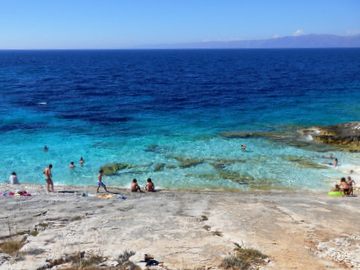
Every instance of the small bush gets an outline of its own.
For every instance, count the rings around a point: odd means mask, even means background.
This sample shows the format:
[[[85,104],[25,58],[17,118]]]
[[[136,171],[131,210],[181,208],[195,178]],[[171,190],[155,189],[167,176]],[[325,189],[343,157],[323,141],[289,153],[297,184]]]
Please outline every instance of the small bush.
[[[24,244],[24,241],[16,240],[9,240],[0,244],[0,250],[3,252],[12,256],[16,254],[22,248]]]
[[[46,228],[50,225],[47,223],[39,223],[38,226],[44,228]]]
[[[98,255],[92,254],[92,255],[84,259],[81,259],[80,262],[80,269],[81,269],[92,266],[102,263],[105,260],[107,260],[103,257]]]
[[[223,259],[221,266],[225,269],[240,270],[246,270],[251,269],[252,266],[257,265],[264,264],[264,259],[268,257],[259,251],[254,249],[248,248],[243,248],[239,245],[235,243],[236,247],[234,250],[234,254]]]
[[[80,216],[75,216],[71,218],[70,221],[78,221],[82,219],[82,217]]]
[[[206,225],[204,225],[203,228],[204,229],[207,231],[210,231],[211,227],[212,226]]]
[[[35,237],[39,234],[38,230],[32,230],[31,232],[30,230],[30,235]]]
[[[213,231],[212,234],[216,236],[222,237],[223,235],[221,231],[215,230],[217,231]]]
[[[141,268],[137,265],[130,261],[130,257],[134,256],[136,253],[133,251],[129,251],[125,250],[123,253],[118,256],[117,261],[119,264],[117,268],[115,269],[124,270],[141,270]]]

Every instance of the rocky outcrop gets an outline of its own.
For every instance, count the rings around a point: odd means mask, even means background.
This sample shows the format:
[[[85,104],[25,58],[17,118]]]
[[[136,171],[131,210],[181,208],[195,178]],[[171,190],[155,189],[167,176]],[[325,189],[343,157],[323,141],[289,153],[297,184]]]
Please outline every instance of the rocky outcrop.
[[[350,122],[352,123],[347,123],[329,126],[319,127],[314,127],[303,129],[299,131],[302,135],[307,136],[311,136],[315,142],[321,143],[334,146],[343,150],[354,152],[360,152],[360,122]]]

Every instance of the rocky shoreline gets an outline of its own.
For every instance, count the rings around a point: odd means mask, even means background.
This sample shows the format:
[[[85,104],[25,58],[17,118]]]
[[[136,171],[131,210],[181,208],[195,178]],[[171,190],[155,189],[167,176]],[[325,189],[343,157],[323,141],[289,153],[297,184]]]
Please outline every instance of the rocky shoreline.
[[[230,139],[249,138],[266,138],[270,140],[279,142],[302,148],[309,148],[321,150],[323,151],[340,150],[352,152],[360,152],[360,122],[352,122],[348,123],[343,123],[335,125],[325,126],[317,126],[298,129],[291,129],[283,131],[254,132],[238,131],[229,131],[220,133],[220,136]]]
[[[265,254],[266,258],[257,265],[260,269],[346,269],[350,267],[360,270],[359,251],[360,243],[359,226],[360,202],[359,197],[332,198],[324,194],[299,191],[216,192],[212,191],[162,191],[154,193],[131,193],[111,187],[113,194],[97,196],[93,187],[58,187],[59,193],[47,194],[41,186],[33,185],[23,185],[20,187],[31,193],[32,197],[0,197],[2,208],[0,216],[0,250],[7,241],[20,241],[21,245],[17,251],[8,255],[3,249],[0,255],[0,269],[74,269],[71,264],[78,259],[83,262],[93,261],[98,269],[145,269],[144,254],[150,254],[161,264],[151,269],[225,269],[224,260],[239,252],[236,247],[252,250],[247,253]],[[119,259],[130,253],[132,255],[123,263],[137,268],[120,268]],[[2,185],[1,190],[11,189],[10,185]],[[231,263],[235,261],[226,259]]]

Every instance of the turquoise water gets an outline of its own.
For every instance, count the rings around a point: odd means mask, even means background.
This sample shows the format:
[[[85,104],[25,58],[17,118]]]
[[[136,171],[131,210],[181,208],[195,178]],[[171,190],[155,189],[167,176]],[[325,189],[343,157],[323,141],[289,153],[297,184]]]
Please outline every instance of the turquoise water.
[[[130,163],[132,167],[105,178],[106,184],[127,187],[132,178],[136,178],[144,184],[146,178],[151,177],[157,186],[165,188],[226,188],[245,189],[270,187],[277,188],[299,188],[326,189],[342,175],[341,167],[359,164],[360,155],[356,153],[346,153],[319,147],[297,147],[288,142],[275,141],[268,138],[251,138],[231,139],[220,136],[221,132],[232,131],[272,131],[283,132],[313,125],[326,125],[358,120],[360,116],[360,106],[357,101],[360,97],[360,50],[273,50],[145,51],[62,51],[24,52],[6,51],[0,52],[0,111],[1,115],[0,136],[2,150],[0,154],[0,175],[5,181],[12,171],[16,171],[21,182],[34,183],[43,183],[42,169],[51,162],[54,166],[53,173],[55,184],[84,185],[95,185],[97,172],[101,165],[112,162]],[[335,154],[340,160],[340,167],[309,168],[288,159],[301,158],[318,165],[330,161],[321,156]],[[193,161],[193,166],[182,166],[182,160]],[[77,166],[73,171],[68,168],[70,161],[75,161]],[[86,161],[82,168],[77,164],[81,155]],[[248,152],[241,151],[241,144],[248,145]],[[49,152],[42,151],[44,144],[49,146]]]

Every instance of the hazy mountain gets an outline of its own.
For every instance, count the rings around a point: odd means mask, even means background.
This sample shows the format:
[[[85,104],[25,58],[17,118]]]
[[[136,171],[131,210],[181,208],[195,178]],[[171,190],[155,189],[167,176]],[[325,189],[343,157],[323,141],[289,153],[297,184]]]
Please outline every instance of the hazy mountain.
[[[180,48],[208,49],[215,48],[282,48],[360,48],[360,35],[346,36],[342,36],[321,34],[308,34],[310,35],[288,36],[268,39],[256,40],[246,40],[224,41],[216,41],[202,42],[190,43],[168,44],[148,46],[150,48],[167,48],[171,49]]]

